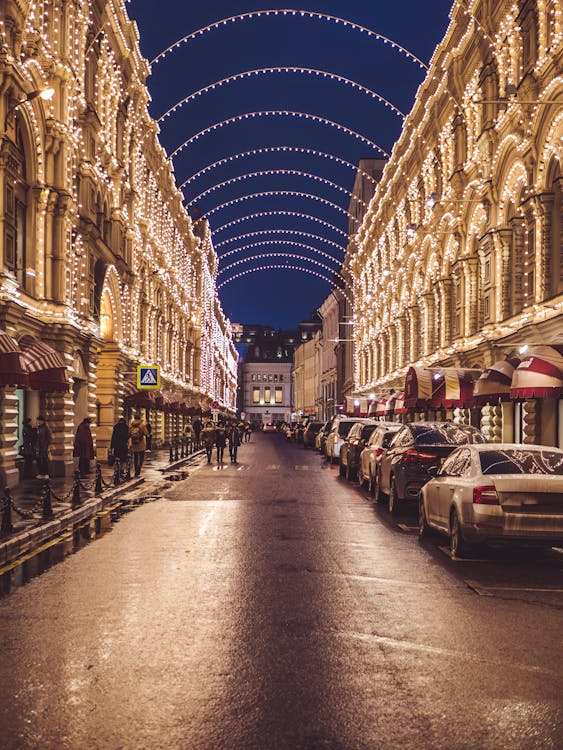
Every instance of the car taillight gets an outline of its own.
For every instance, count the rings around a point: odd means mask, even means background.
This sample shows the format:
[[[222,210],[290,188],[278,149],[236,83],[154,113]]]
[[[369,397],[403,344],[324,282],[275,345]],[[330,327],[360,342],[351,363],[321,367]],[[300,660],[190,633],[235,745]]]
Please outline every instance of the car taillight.
[[[476,486],[473,491],[473,504],[498,505],[499,501],[495,486]]]
[[[375,449],[375,455],[377,456],[382,455],[384,451],[382,448],[379,447]]]
[[[426,453],[412,449],[408,449],[404,454],[403,459],[407,462],[421,462],[425,463],[432,462],[436,460],[436,456],[432,454]]]

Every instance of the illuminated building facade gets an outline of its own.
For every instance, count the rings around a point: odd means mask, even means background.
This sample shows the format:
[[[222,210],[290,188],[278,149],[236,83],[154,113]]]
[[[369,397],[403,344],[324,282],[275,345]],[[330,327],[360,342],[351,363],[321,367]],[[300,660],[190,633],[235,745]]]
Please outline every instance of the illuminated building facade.
[[[234,411],[237,359],[230,328],[217,299],[215,284],[217,262],[206,221],[193,225],[158,137],[158,127],[148,114],[147,63],[139,52],[138,33],[121,0],[77,2],[4,0],[0,6],[0,335],[0,472],[8,485],[17,481],[17,453],[23,417],[43,414],[53,433],[51,472],[62,475],[71,469],[74,427],[87,415],[94,417],[98,456],[103,457],[116,419],[136,406],[146,407],[157,443],[174,439],[188,414],[215,401]],[[161,365],[162,392],[142,397],[136,391],[135,376],[137,364]],[[47,85],[55,90],[51,100],[41,98]]]
[[[490,439],[563,445],[563,200],[561,162],[563,155],[563,9],[559,0],[476,0],[454,3],[449,27],[436,53],[361,226],[349,245],[346,263],[353,280],[356,318],[355,380],[358,392],[400,395],[404,389],[410,415],[438,415],[478,423]]]

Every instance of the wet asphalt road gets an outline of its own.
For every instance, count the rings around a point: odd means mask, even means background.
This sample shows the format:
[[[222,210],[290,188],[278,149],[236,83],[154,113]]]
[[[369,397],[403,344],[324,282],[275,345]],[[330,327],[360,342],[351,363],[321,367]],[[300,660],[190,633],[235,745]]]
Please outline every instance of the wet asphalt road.
[[[104,536],[0,601],[0,746],[4,749],[227,750],[440,750],[532,749],[553,750],[563,747],[562,555],[497,555],[485,561],[453,562],[439,548],[440,540],[421,547],[411,529],[416,518],[405,516],[403,530],[314,454],[275,435],[259,435],[240,449],[238,465],[196,467],[187,480],[168,485],[161,500],[139,507]]]

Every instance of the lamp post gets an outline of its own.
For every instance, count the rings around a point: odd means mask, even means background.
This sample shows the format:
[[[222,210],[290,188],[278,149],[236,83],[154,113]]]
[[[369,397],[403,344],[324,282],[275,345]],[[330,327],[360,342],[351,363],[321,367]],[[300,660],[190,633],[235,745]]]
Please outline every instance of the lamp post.
[[[36,89],[26,94],[25,98],[16,102],[8,108],[5,116],[4,125],[4,131],[6,131],[9,119],[15,110],[23,104],[30,102],[37,98],[41,98],[45,101],[50,101],[53,97],[55,93],[55,89],[49,85],[40,89]]]

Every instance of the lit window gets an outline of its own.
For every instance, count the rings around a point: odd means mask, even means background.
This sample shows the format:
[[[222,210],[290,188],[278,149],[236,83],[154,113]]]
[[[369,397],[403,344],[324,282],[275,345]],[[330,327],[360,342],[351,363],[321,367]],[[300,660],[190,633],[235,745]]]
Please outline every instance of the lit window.
[[[283,403],[283,388],[280,386],[276,386],[275,389],[275,404],[279,404]]]
[[[271,400],[271,391],[270,387],[265,387],[264,392],[264,403],[268,404]]]
[[[260,403],[260,387],[253,387],[253,403],[258,404],[256,403]]]

